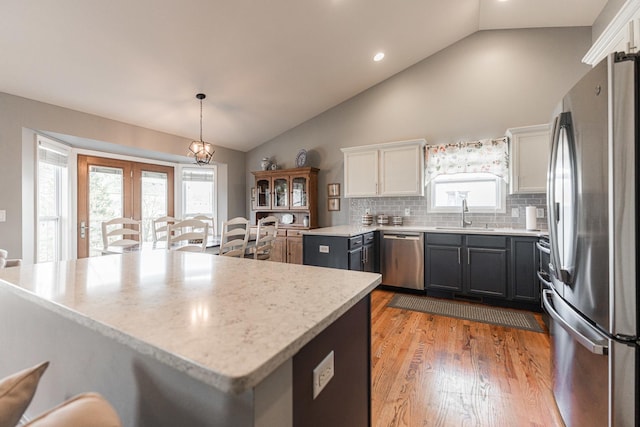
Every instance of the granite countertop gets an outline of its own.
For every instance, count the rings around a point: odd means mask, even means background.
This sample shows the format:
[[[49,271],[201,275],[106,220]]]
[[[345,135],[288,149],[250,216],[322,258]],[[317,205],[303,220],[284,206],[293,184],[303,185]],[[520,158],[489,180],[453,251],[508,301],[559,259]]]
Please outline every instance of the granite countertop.
[[[329,325],[374,289],[382,281],[379,274],[214,256],[205,254],[158,250],[0,269],[0,287],[135,349],[225,392],[242,393],[258,384]]]
[[[379,226],[343,225],[305,230],[302,234],[309,235],[318,235],[344,237],[351,237],[373,231],[407,231],[437,233],[471,234],[492,235],[524,236],[539,237],[548,235],[548,231],[544,230],[531,230],[507,228],[480,228],[468,227],[464,228],[452,227],[416,226],[405,225],[401,226]]]

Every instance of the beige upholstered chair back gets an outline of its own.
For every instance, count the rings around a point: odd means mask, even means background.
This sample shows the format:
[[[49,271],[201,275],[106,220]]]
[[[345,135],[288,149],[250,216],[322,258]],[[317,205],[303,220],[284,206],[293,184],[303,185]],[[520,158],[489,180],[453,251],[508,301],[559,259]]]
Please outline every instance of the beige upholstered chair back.
[[[222,231],[219,254],[224,256],[239,257],[244,257],[250,232],[249,221],[247,218],[237,217],[222,223]]]
[[[103,250],[107,252],[109,247],[114,247],[127,248],[139,244],[141,222],[140,221],[128,218],[121,217],[119,218],[115,218],[108,221],[102,222],[102,233],[104,249]]]
[[[253,250],[253,258],[259,260],[266,260],[270,258],[272,253],[277,235],[279,220],[274,216],[269,216],[259,220],[258,225],[255,246]]]
[[[188,219],[172,224],[167,224],[167,230],[168,242],[167,247],[171,250],[195,252],[204,252],[207,244],[209,226],[207,222],[194,219]]]

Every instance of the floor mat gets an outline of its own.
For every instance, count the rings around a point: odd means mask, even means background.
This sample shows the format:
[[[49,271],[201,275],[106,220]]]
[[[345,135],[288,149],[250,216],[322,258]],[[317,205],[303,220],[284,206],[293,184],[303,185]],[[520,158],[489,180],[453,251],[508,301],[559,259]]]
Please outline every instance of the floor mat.
[[[534,316],[530,313],[466,303],[412,295],[396,294],[388,304],[389,307],[411,310],[451,317],[464,319],[533,331],[538,332],[544,332]]]

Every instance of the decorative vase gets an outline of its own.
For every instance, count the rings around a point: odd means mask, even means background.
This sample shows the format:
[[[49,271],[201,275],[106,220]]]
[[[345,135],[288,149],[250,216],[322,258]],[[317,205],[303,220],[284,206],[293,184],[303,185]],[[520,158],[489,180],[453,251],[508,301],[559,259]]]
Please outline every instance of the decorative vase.
[[[262,159],[260,164],[263,171],[264,169],[265,171],[269,169],[271,162],[269,158],[267,157],[266,157]]]

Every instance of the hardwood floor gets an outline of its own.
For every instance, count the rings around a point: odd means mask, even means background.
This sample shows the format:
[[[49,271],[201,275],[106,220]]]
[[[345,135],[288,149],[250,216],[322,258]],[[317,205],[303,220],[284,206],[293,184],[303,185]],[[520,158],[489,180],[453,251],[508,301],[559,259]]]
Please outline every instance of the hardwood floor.
[[[395,293],[376,289],[372,294],[372,424],[377,427],[406,426],[537,426],[550,427],[563,425],[554,400],[551,387],[549,338],[545,334],[411,311],[385,307]]]

